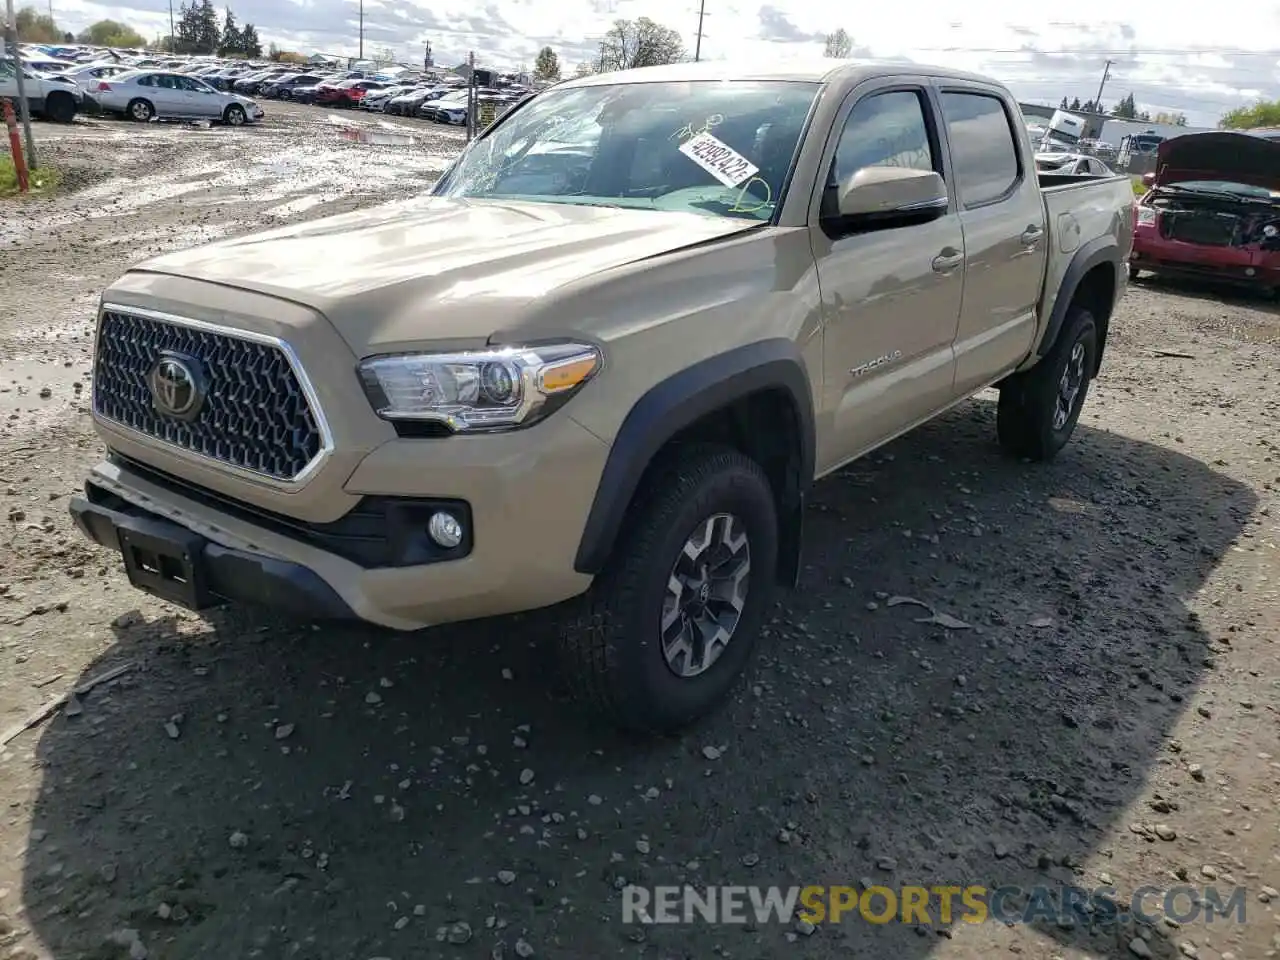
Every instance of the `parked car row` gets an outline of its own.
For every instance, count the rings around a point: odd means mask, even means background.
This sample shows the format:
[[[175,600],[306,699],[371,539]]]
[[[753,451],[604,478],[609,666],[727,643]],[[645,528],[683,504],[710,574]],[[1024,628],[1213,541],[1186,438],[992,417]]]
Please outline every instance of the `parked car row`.
[[[18,50],[27,101],[33,113],[67,123],[83,110],[97,110],[141,121],[155,119],[210,119],[237,126],[265,116],[253,97],[288,100],[340,108],[355,108],[428,118],[444,123],[466,123],[466,80],[452,73],[442,77],[399,65],[380,73],[340,68],[328,60],[311,66],[193,56],[178,56],[77,45],[20,44]],[[517,102],[531,91],[511,77],[497,77],[498,88],[481,90],[482,99],[506,105]],[[13,60],[0,56],[0,96],[17,98],[17,68]]]

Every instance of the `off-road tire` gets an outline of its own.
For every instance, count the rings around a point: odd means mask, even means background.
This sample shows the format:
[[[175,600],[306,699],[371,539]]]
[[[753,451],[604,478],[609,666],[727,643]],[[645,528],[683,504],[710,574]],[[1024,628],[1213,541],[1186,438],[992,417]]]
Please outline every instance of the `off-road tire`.
[[[1050,352],[1033,368],[1011,377],[1001,384],[997,418],[997,434],[1001,446],[1013,455],[1034,461],[1048,461],[1054,458],[1070,439],[1080,415],[1097,362],[1098,338],[1096,321],[1089,310],[1074,304],[1068,310],[1060,335]],[[1055,413],[1065,371],[1078,360],[1082,362],[1082,377],[1063,424],[1055,426]],[[1082,358],[1075,352],[1078,344],[1083,350]]]
[[[44,113],[50,121],[58,123],[70,123],[74,121],[77,111],[76,102],[72,96],[64,92],[54,91],[45,98]]]
[[[769,481],[758,463],[731,448],[707,444],[675,445],[654,469],[631,506],[610,559],[589,590],[561,617],[559,649],[569,688],[579,701],[623,730],[638,734],[671,733],[704,716],[726,697],[750,660],[774,588],[778,549],[778,519]],[[732,636],[717,659],[701,675],[687,678],[677,675],[664,657],[659,629],[668,580],[686,541],[709,517],[726,512],[740,520],[749,540],[750,566],[745,601]]]
[[[148,122],[156,117],[156,112],[153,104],[149,101],[143,98],[137,98],[129,102],[126,111],[126,115],[132,120],[138,122]]]
[[[242,126],[247,122],[247,114],[244,108],[238,104],[233,103],[226,108],[223,115],[223,121],[226,125],[235,127]]]

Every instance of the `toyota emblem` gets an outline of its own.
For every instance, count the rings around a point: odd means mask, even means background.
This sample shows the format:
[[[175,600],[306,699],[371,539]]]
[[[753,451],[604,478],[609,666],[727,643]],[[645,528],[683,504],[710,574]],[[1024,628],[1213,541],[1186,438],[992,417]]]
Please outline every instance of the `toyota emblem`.
[[[147,379],[155,410],[162,415],[180,419],[190,419],[197,414],[205,398],[205,392],[198,362],[190,358],[167,353],[160,356],[153,365]]]

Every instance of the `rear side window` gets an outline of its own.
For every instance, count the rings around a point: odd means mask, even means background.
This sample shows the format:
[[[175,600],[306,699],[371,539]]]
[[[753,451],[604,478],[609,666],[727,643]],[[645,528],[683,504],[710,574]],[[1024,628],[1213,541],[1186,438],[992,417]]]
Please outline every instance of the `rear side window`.
[[[1003,102],[998,97],[976,93],[944,92],[941,96],[942,110],[950,143],[956,183],[963,206],[970,208],[994,201],[1006,195],[1017,183],[1020,175],[1018,153],[1011,123]]]

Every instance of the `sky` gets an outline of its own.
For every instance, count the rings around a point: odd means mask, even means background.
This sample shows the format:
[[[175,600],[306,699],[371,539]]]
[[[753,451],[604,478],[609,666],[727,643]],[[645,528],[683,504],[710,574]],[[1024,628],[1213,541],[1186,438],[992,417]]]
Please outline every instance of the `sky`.
[[[979,71],[1006,83],[1021,101],[1056,104],[1063,96],[1088,100],[1096,95],[1107,59],[1113,61],[1102,101],[1109,105],[1132,91],[1140,111],[1185,113],[1191,126],[1215,126],[1223,113],[1261,98],[1280,99],[1280,3],[1263,1],[1247,18],[1239,6],[1226,13],[1210,2],[1181,0],[1123,5],[1102,0],[1015,4],[1000,0],[912,0],[911,4],[875,3],[854,10],[818,0],[705,0],[702,58],[753,60],[821,55],[826,33],[843,26],[854,42],[853,56],[900,58]],[[428,42],[439,66],[456,66],[474,49],[479,64],[503,69],[531,65],[538,50],[547,44],[556,50],[567,75],[578,62],[593,59],[612,20],[645,16],[681,32],[691,52],[697,32],[698,0],[364,0],[364,55],[386,48],[408,62],[420,62]],[[291,50],[356,55],[358,48],[360,0],[231,0],[238,22],[254,22],[263,40]],[[127,22],[148,37],[168,32],[169,0],[126,0],[118,4],[87,0],[51,0],[54,17],[65,28],[77,31],[97,19],[110,18]]]

